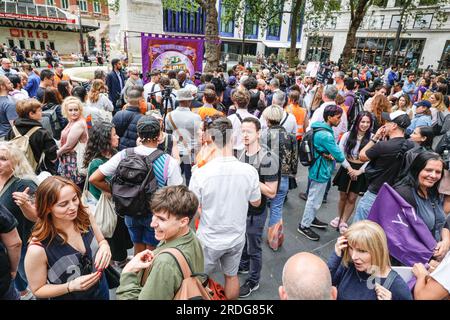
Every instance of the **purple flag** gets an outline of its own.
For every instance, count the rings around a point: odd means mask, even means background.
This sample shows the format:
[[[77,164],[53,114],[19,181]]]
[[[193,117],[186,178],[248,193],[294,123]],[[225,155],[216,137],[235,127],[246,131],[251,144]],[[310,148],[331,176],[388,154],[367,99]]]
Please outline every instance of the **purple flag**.
[[[388,247],[391,255],[402,263],[407,266],[413,266],[414,263],[421,263],[426,264],[431,258],[437,243],[429,230],[420,217],[417,216],[413,207],[408,203],[391,187],[386,182],[379,191],[376,199],[371,209],[368,219],[378,223],[384,230],[386,234]]]

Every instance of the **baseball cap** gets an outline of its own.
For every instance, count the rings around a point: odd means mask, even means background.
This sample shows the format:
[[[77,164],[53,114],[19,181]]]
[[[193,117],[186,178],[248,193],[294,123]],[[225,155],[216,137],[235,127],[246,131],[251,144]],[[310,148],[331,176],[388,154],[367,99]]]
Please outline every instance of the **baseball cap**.
[[[391,113],[386,112],[382,112],[382,119],[383,119],[389,122],[393,122],[397,124],[401,128],[405,129],[409,126],[411,122],[409,117],[406,113],[406,112],[399,110],[396,111]]]
[[[416,102],[416,107],[418,107],[423,106],[427,108],[431,108],[431,106],[432,106],[430,102],[426,100],[423,100],[421,101],[417,103]]]
[[[138,135],[142,138],[153,139],[158,137],[161,129],[159,120],[152,116],[146,115],[140,118],[137,123],[137,131]]]
[[[232,86],[236,84],[236,77],[234,76],[230,76],[228,79],[228,85],[231,85]]]

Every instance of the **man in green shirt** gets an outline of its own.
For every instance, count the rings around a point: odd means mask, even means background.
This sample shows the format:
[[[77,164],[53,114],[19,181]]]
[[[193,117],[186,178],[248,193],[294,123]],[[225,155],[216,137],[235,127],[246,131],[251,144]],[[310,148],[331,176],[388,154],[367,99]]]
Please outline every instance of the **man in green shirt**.
[[[185,186],[180,185],[162,188],[156,191],[152,199],[151,208],[153,214],[151,226],[155,231],[155,237],[160,243],[154,251],[145,250],[137,254],[123,269],[120,281],[116,294],[119,300],[172,300],[180,287],[183,279],[181,271],[175,258],[169,254],[157,254],[162,250],[170,248],[177,248],[185,256],[191,269],[192,273],[204,273],[204,260],[202,248],[198,239],[188,225],[197,211],[199,202],[196,196]],[[151,265],[151,270],[144,286],[140,285],[143,271]]]

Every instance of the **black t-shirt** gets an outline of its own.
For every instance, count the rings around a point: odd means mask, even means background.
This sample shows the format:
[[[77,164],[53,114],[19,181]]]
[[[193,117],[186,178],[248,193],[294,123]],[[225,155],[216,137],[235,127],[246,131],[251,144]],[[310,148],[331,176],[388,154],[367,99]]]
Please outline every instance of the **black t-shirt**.
[[[369,182],[368,190],[376,195],[385,181],[390,185],[394,183],[402,167],[403,163],[404,153],[414,147],[414,143],[402,137],[398,138],[394,138],[387,141],[383,141],[379,142],[370,148],[366,153],[367,157],[371,160],[365,171],[367,172],[377,172],[373,176],[367,175]]]
[[[279,166],[279,162],[277,158],[273,155],[265,148],[261,148],[259,152],[253,155],[248,156],[245,151],[242,151],[238,158],[241,161],[249,164],[255,167],[258,172],[259,177],[259,181],[263,183],[267,182],[271,182],[278,181],[280,173]],[[255,207],[249,204],[248,215],[259,215],[266,209],[267,197],[261,193],[261,203],[259,207]]]
[[[0,240],[0,297],[8,290],[11,279],[9,258],[4,245]],[[0,204],[0,234],[5,234],[10,232],[17,227],[18,222],[13,215],[4,205]]]
[[[17,219],[18,223],[17,229],[20,237],[23,243],[26,243],[31,233],[31,230],[34,224],[35,223],[25,218],[25,217],[21,210],[16,204],[12,196],[12,193],[17,192],[22,192],[28,187],[30,188],[29,195],[34,195],[37,188],[36,184],[30,180],[16,179],[16,181],[10,185],[0,198],[0,203],[4,205],[14,216]]]

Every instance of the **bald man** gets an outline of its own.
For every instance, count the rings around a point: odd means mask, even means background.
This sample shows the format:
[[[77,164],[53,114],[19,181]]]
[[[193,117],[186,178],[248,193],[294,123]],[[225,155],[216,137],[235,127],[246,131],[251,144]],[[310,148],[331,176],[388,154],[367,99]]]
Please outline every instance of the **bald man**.
[[[17,74],[18,72],[14,69],[10,68],[12,67],[12,64],[10,60],[6,58],[4,58],[2,59],[1,60],[0,75],[4,76],[10,74]]]
[[[283,269],[282,280],[283,285],[279,287],[279,295],[281,300],[336,300],[337,294],[337,289],[332,286],[330,271],[326,263],[320,258],[310,253],[305,252],[301,252],[288,259]]]

